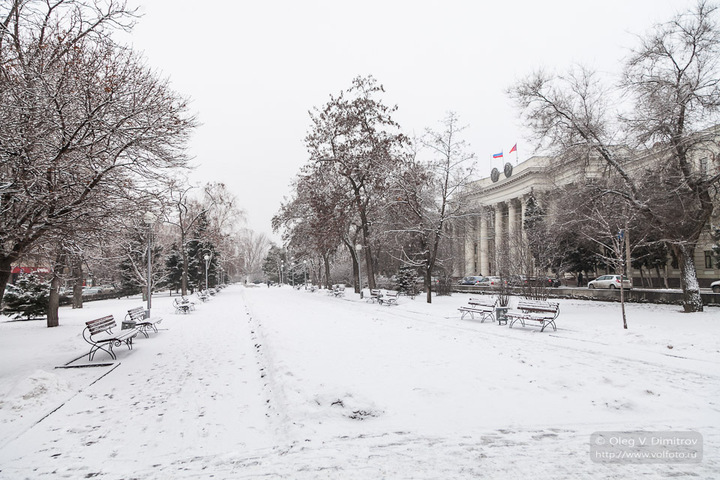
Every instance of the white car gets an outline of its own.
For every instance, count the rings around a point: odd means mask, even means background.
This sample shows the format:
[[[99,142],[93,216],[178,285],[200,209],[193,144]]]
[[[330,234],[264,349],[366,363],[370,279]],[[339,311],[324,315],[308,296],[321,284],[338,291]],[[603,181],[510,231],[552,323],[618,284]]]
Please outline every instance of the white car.
[[[588,288],[591,289],[599,288],[616,289],[620,289],[621,286],[620,281],[621,275],[603,275],[589,282],[588,283]],[[624,289],[632,289],[632,283],[626,276],[622,276],[622,285]]]
[[[482,281],[481,281],[476,285],[482,286],[495,287],[499,287],[501,284],[501,278],[497,276],[487,276],[489,277],[484,277]]]
[[[720,293],[720,280],[717,281],[713,282],[712,282],[710,286],[710,287],[714,293]]]

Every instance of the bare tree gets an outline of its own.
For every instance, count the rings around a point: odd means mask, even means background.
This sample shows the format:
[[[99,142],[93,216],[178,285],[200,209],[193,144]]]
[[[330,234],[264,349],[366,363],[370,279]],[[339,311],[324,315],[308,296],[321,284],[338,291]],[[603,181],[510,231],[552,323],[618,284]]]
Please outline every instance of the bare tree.
[[[243,274],[245,278],[258,279],[262,273],[263,262],[266,257],[271,245],[269,238],[263,233],[257,233],[251,230],[247,229],[234,237],[234,243],[237,247],[237,261],[233,263],[242,267],[237,272]]]
[[[189,133],[196,121],[187,114],[187,103],[176,94],[130,50],[113,43],[110,34],[116,28],[130,28],[135,16],[122,1],[40,0],[13,0],[0,6],[0,149],[0,246],[0,299],[10,274],[10,266],[42,238],[59,230],[80,226],[125,190],[145,187],[164,168],[183,168],[187,161],[184,150]]]
[[[348,232],[357,230],[353,227],[358,216],[353,214],[353,198],[346,190],[342,181],[333,175],[329,169],[307,166],[297,178],[293,190],[294,195],[292,199],[284,203],[278,213],[273,219],[273,227],[277,232],[282,226],[284,230],[283,239],[288,249],[307,252],[322,259],[326,282],[329,288],[331,281],[331,259],[341,245],[345,245],[353,259],[357,290],[359,293],[359,284],[357,274],[357,258],[355,254],[355,243]]]
[[[399,242],[411,245],[409,251],[403,250],[405,263],[418,266],[423,273],[427,302],[432,303],[432,274],[440,260],[438,256],[441,245],[446,239],[448,224],[469,214],[468,205],[463,196],[474,176],[473,162],[474,154],[468,151],[468,146],[462,138],[462,132],[465,127],[461,126],[457,115],[451,111],[442,122],[443,127],[442,131],[427,130],[420,142],[429,152],[429,159],[424,161],[418,160],[416,155],[394,179],[391,205],[399,210],[396,213],[396,228],[390,232],[400,236]]]
[[[191,196],[191,191],[198,187],[173,182],[168,193],[168,197],[169,211],[166,211],[164,221],[176,228],[180,238],[179,245],[182,261],[181,295],[187,295],[188,285],[189,255],[188,257],[187,245],[191,238],[191,234],[198,223],[202,221],[207,213],[213,207],[212,203],[202,204]]]
[[[679,258],[685,310],[690,312],[703,310],[693,257],[700,234],[712,215],[715,190],[720,178],[716,172],[702,171],[692,159],[707,155],[717,164],[717,150],[711,146],[717,138],[717,132],[706,127],[716,123],[720,97],[718,85],[718,52],[720,37],[715,20],[716,8],[701,0],[694,9],[658,27],[642,41],[637,51],[629,58],[622,84],[627,94],[636,103],[632,115],[613,115],[610,103],[611,92],[603,88],[595,74],[586,69],[575,70],[565,77],[555,77],[539,72],[516,84],[510,91],[523,110],[525,119],[536,135],[566,159],[598,158],[606,164],[608,172],[621,180],[611,193],[620,197],[633,212],[639,213],[637,219],[657,229],[655,237],[671,246]],[[615,146],[622,141],[635,148],[620,149]]]
[[[336,97],[332,96],[329,102],[321,109],[315,109],[311,114],[312,128],[305,140],[311,163],[316,169],[322,169],[341,180],[345,191],[349,193],[353,201],[353,209],[342,213],[347,217],[357,215],[362,238],[369,288],[376,288],[373,261],[373,212],[397,166],[401,148],[407,141],[404,135],[398,132],[399,125],[390,117],[398,107],[387,107],[377,97],[385,91],[372,76],[355,78],[350,88]],[[350,251],[353,258],[356,252]]]

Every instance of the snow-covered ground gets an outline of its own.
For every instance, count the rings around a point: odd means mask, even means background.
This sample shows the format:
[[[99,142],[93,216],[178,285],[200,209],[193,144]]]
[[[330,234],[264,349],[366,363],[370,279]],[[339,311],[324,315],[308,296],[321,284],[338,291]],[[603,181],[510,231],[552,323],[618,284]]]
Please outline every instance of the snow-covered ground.
[[[54,368],[65,365],[89,365],[81,332],[85,321],[112,313],[120,321],[129,308],[143,305],[140,298],[90,302],[81,310],[61,309],[61,327],[46,329],[43,321],[14,322],[0,316],[0,479],[85,478],[122,479],[212,478],[377,479],[522,478],[720,478],[720,308],[689,315],[672,306],[627,305],[629,330],[623,330],[619,304],[561,300],[557,332],[460,319],[458,309],[470,296],[437,297],[430,306],[421,298],[401,298],[400,305],[389,307],[365,302],[349,291],[344,299],[287,288],[231,286],[189,315],[175,314],[170,296],[154,297],[153,314],[163,316],[160,333],[136,339],[133,351],[120,346],[116,362],[100,351],[89,368]],[[696,464],[602,464],[590,460],[590,437],[595,431],[695,431],[703,436],[703,459]]]

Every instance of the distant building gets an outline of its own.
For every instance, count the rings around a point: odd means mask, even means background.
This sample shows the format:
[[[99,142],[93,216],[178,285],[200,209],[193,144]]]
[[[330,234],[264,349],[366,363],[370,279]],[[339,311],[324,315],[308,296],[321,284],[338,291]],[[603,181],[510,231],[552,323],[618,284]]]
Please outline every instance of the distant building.
[[[552,203],[553,193],[560,186],[568,185],[595,176],[601,176],[605,168],[604,161],[585,162],[581,165],[566,164],[558,168],[559,158],[535,156],[517,165],[506,163],[503,169],[491,169],[490,176],[475,182],[467,200],[477,214],[465,223],[464,227],[456,227],[453,233],[458,242],[455,246],[456,253],[461,261],[455,262],[454,276],[461,277],[476,275],[499,275],[505,262],[505,273],[514,274],[539,275],[551,272],[539,272],[520,257],[528,256],[523,252],[527,241],[524,227],[530,198],[542,198],[551,205],[542,205],[552,219]],[[695,264],[701,287],[707,287],[711,282],[720,278],[720,269],[714,268],[713,253],[712,227],[720,226],[720,206],[716,197],[716,205],[711,222],[705,228],[695,252]],[[718,142],[712,142],[714,151],[696,161],[696,167],[706,173],[720,173],[720,163],[718,159]],[[664,274],[670,287],[679,287],[680,270],[672,258],[668,258]],[[630,272],[636,285],[640,286],[641,271],[634,269]],[[609,273],[604,271],[586,272],[592,275]],[[510,260],[503,260],[502,255]],[[648,278],[648,271],[643,275]]]

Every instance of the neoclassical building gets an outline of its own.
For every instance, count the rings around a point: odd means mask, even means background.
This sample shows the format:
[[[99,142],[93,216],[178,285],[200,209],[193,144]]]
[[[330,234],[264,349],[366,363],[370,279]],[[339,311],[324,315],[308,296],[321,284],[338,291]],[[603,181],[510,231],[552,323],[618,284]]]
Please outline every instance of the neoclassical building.
[[[577,181],[579,176],[601,176],[604,165],[596,163],[594,167],[586,164],[581,168],[549,168],[557,166],[557,158],[536,156],[516,165],[507,162],[503,169],[492,169],[489,176],[474,183],[468,200],[477,214],[469,219],[459,234],[456,255],[465,261],[455,262],[454,275],[458,277],[474,275],[499,275],[502,270],[511,274],[523,274],[538,275],[550,272],[538,272],[527,252],[527,239],[524,227],[530,197],[547,196],[559,185],[566,185]],[[720,225],[719,207],[716,207],[712,223],[706,227],[695,254],[695,263],[701,287],[707,287],[712,281],[720,279],[720,270],[714,267],[711,232],[711,227]],[[669,258],[663,275],[671,287],[679,286],[680,269]],[[714,160],[700,159],[700,168],[720,170],[716,155]],[[633,269],[630,273],[636,285],[640,286],[641,272]],[[553,205],[544,205],[545,210],[552,209]],[[590,274],[602,274],[606,271],[590,272]],[[646,279],[651,272],[644,272]],[[572,284],[572,280],[567,278],[567,283]]]

